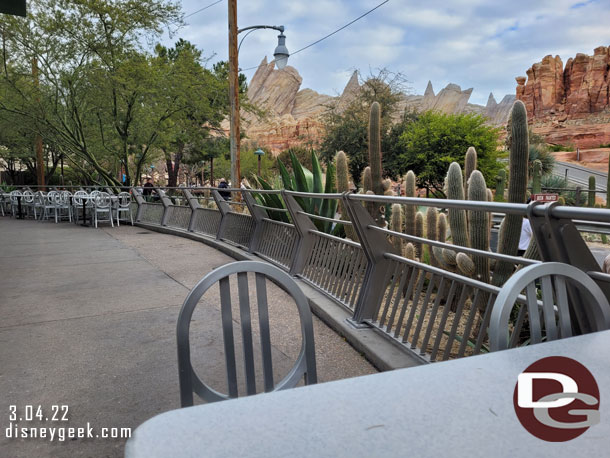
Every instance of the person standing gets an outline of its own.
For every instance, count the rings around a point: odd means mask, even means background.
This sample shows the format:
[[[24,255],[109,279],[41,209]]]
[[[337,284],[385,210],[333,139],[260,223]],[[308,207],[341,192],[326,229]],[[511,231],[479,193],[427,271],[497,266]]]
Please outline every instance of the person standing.
[[[231,191],[219,191],[220,196],[225,200],[230,200],[231,195]],[[225,179],[221,178],[219,181],[218,189],[228,189],[229,187]]]
[[[146,182],[143,187],[143,191],[142,193],[146,201],[150,201],[152,193],[153,193],[154,186],[152,178],[147,178]]]

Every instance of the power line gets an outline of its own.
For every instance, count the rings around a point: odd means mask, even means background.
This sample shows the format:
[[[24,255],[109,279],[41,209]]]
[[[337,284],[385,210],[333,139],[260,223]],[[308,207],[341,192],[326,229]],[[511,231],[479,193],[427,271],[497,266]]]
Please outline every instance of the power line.
[[[215,2],[208,5],[185,16],[184,17],[185,19],[196,14],[205,10],[217,4],[222,2],[224,0],[219,0]]]
[[[294,57],[294,55],[311,47],[321,42],[348,27],[366,16],[382,6],[391,0],[386,0],[364,13],[360,16],[348,23],[336,30],[321,38],[294,52],[289,55]],[[258,68],[258,66],[254,66],[249,68],[243,69],[240,71],[245,71],[253,69]]]

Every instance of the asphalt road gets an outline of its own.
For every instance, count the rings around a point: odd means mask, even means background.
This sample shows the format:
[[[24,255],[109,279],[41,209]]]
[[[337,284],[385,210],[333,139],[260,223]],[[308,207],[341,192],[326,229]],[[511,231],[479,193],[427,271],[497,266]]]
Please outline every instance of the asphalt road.
[[[588,188],[588,184],[589,176],[593,175],[596,180],[596,191],[606,192],[607,174],[602,172],[566,162],[556,161],[553,172],[554,175],[562,177],[566,177],[566,169],[567,171],[567,177],[569,182],[577,186],[581,186],[584,190]]]

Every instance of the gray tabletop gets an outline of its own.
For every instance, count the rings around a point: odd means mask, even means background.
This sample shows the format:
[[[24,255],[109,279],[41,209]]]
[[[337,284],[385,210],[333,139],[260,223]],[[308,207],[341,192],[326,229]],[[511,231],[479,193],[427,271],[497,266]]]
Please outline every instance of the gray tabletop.
[[[149,420],[136,429],[126,448],[127,457],[210,456],[218,457],[329,456],[369,457],[374,456],[453,456],[550,456],[556,457],[607,456],[610,447],[610,330],[598,333],[506,351],[294,389],[166,412]],[[545,442],[529,434],[518,421],[513,406],[513,393],[518,375],[532,363],[545,356],[567,356],[585,365],[596,379],[600,390],[600,422],[572,441],[560,443]]]

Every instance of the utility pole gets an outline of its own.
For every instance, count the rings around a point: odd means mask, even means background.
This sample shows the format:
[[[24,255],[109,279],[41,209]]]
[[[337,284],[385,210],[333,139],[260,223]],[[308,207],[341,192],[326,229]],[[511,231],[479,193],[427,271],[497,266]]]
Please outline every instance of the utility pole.
[[[40,187],[39,190],[44,190],[45,181],[45,177],[43,157],[43,149],[42,138],[40,134],[36,134],[35,141],[36,156],[37,172],[37,182]],[[38,89],[39,84],[37,60],[35,56],[32,60],[32,73],[34,80],[35,85]]]
[[[237,18],[237,0],[228,0],[229,49],[229,87],[230,109],[230,147],[231,169],[231,187],[239,187],[240,179],[240,122],[239,109],[238,50],[237,35],[238,37]]]

